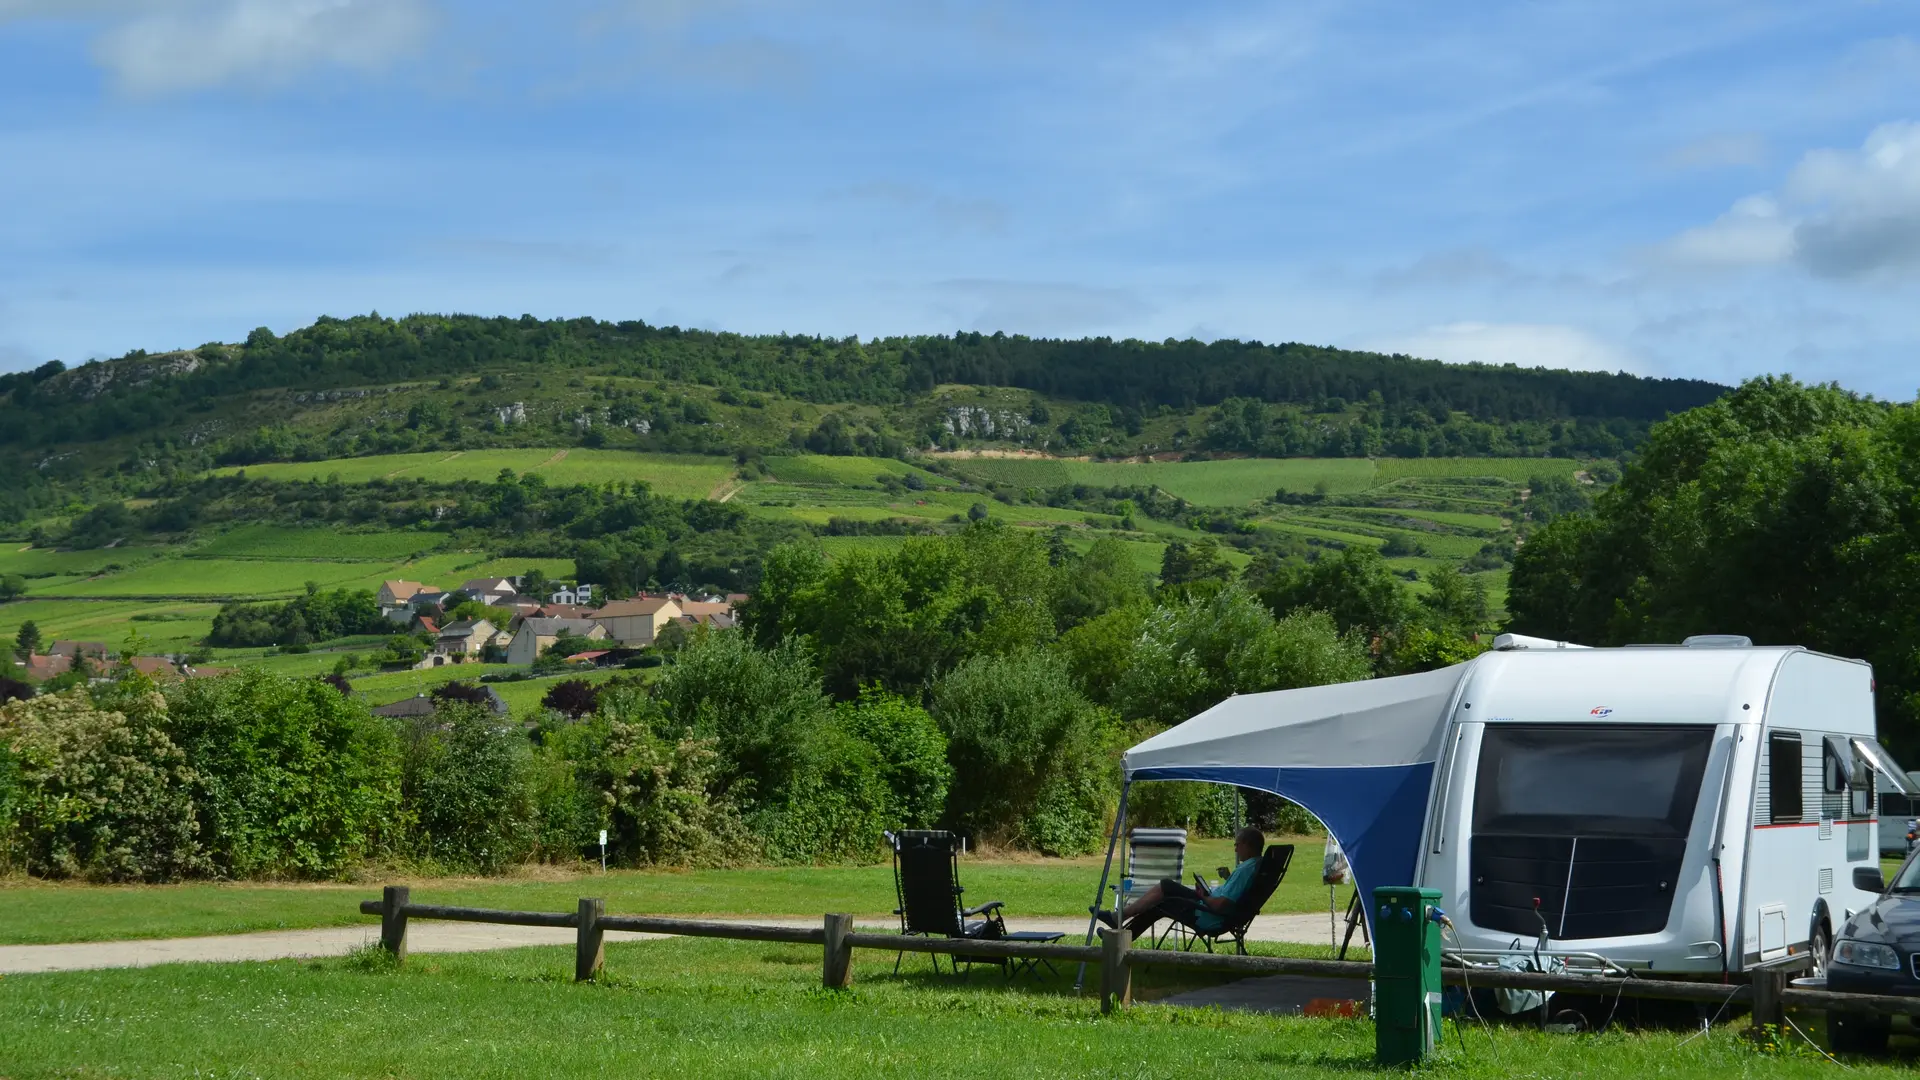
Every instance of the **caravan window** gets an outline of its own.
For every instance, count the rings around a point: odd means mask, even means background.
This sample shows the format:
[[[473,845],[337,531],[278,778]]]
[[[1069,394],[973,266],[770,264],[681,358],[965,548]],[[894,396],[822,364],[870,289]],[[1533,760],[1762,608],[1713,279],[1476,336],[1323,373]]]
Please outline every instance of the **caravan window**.
[[[1799,733],[1776,731],[1769,735],[1768,772],[1768,791],[1771,823],[1799,822],[1803,819],[1802,754],[1802,741]]]
[[[1486,727],[1478,767],[1473,823],[1476,834],[1556,836],[1686,837],[1691,824],[1714,729],[1709,727],[1649,726],[1501,725]]]

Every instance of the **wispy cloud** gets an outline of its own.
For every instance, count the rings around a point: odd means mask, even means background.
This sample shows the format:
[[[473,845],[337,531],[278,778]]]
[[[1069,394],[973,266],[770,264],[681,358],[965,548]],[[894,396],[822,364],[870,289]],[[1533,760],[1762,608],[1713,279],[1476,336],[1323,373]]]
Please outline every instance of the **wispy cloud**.
[[[1791,263],[1819,277],[1850,278],[1920,266],[1920,122],[1883,123],[1869,135],[1859,150],[1818,149],[1803,156],[1777,194],[1746,196],[1714,222],[1684,231],[1666,245],[1665,254],[1677,263],[1707,266],[1765,266]]]
[[[1455,362],[1604,371],[1641,371],[1645,367],[1628,352],[1573,326],[1542,324],[1495,324],[1476,322],[1459,322],[1428,327],[1417,332],[1374,339],[1365,346],[1380,351]]]

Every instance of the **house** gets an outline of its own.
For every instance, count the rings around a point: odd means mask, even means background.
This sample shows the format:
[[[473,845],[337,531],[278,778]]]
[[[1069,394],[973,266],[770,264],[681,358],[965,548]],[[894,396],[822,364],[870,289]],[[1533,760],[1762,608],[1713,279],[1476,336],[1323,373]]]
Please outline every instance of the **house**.
[[[103,643],[82,641],[56,640],[51,643],[47,650],[48,656],[64,656],[70,660],[82,655],[98,660],[104,660],[108,654],[107,646]]]
[[[164,657],[136,656],[126,662],[136,670],[156,681],[171,681],[181,677],[178,669],[172,661]]]
[[[508,646],[507,663],[525,665],[530,664],[563,633],[598,641],[607,639],[608,633],[602,625],[590,619],[531,618],[524,620]]]
[[[415,631],[427,633],[437,636],[441,633],[441,626],[436,618],[423,614],[416,614],[410,627]]]
[[[417,613],[428,610],[436,610],[445,594],[437,587],[404,580],[389,580],[383,582],[377,594],[377,602],[383,613],[390,621],[402,626],[409,625]]]
[[[614,602],[604,606],[594,615],[595,621],[606,629],[608,636],[622,645],[634,646],[651,645],[660,629],[680,616],[682,612],[677,603],[668,597],[644,597]]]
[[[436,710],[436,702],[422,694],[371,709],[373,715],[391,718],[408,718],[432,715]]]
[[[437,638],[434,648],[436,654],[457,657],[478,656],[486,646],[492,643],[499,630],[491,621],[484,619],[460,620],[444,627]]]
[[[22,667],[28,680],[38,683],[69,672],[72,668],[73,657],[66,655],[36,655],[28,656],[26,660],[17,662],[17,666]]]
[[[550,603],[558,605],[588,605],[592,602],[594,586],[590,584],[582,584],[575,586],[560,586],[550,596]]]
[[[705,612],[697,614],[684,614],[676,620],[690,627],[704,627],[715,630],[730,629],[736,625],[735,616],[729,611]]]
[[[517,594],[517,588],[509,578],[489,578],[487,579],[471,579],[461,584],[458,591],[487,605],[493,605],[503,598]]]

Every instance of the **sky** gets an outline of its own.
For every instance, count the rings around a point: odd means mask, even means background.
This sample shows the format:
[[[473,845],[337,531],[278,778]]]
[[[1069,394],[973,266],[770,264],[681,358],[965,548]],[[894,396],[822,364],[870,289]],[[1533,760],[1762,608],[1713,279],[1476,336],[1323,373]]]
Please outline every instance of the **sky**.
[[[1920,391],[1920,0],[1483,0],[1477,3],[816,0],[0,0],[0,370],[237,340],[258,325],[283,333],[325,314],[440,312],[633,319],[706,329],[870,336],[974,330],[1044,335],[1301,341],[1441,358],[1735,380],[1780,371],[1905,401]]]

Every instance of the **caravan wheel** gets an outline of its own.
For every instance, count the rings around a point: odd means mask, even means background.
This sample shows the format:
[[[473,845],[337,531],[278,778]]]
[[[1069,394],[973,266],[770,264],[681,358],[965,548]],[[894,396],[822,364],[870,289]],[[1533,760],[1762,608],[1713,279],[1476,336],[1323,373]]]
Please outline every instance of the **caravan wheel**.
[[[1827,976],[1833,946],[1831,936],[1824,919],[1816,916],[1810,937],[1810,951],[1812,963],[1810,975],[1823,979]]]

